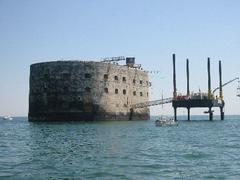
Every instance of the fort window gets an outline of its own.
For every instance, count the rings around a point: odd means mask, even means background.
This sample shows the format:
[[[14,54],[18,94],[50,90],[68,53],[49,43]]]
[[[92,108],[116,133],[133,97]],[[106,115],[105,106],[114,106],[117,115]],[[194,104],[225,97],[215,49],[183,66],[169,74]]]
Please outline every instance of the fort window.
[[[123,94],[126,95],[126,89],[123,89]]]
[[[107,81],[108,79],[108,74],[104,74],[104,80]]]
[[[147,93],[147,98],[148,96],[148,91]]]
[[[122,77],[122,81],[125,82],[126,82],[126,77]]]
[[[84,76],[86,77],[84,78],[91,78],[93,76],[91,74],[87,73],[86,72]]]
[[[115,89],[115,94],[118,94],[118,89]]]
[[[136,80],[134,78],[133,81],[134,85],[136,82]]]
[[[104,88],[104,92],[107,93],[108,93],[108,88]]]
[[[136,91],[133,91],[133,96],[136,96]]]
[[[143,81],[141,79],[140,82],[141,86],[143,83]]]
[[[85,88],[85,92],[91,93],[89,92],[91,92],[91,88],[87,87]]]
[[[143,94],[144,93],[140,92],[140,96],[143,96]]]
[[[118,76],[116,76],[115,75],[114,80],[118,80]]]

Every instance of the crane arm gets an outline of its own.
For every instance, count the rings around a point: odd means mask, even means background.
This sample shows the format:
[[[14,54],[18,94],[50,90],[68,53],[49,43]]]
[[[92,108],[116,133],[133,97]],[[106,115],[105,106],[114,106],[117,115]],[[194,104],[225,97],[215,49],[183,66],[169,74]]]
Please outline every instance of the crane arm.
[[[237,77],[223,84],[222,87],[226,86],[226,85],[231,83],[232,82],[236,80],[239,80],[239,77]],[[217,91],[220,87],[218,87],[214,89],[213,92],[213,93]]]

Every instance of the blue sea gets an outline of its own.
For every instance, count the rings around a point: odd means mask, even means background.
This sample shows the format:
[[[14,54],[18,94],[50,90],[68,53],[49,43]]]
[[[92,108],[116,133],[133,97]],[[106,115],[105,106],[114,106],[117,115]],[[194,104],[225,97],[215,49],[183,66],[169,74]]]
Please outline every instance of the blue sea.
[[[153,180],[164,179],[240,179],[240,116],[226,116],[224,121],[220,121],[218,116],[215,121],[208,121],[206,116],[192,116],[193,121],[189,122],[185,121],[186,117],[182,116],[178,126],[164,127],[156,127],[154,124],[155,117],[147,121],[129,121],[107,122],[73,122],[39,123],[28,122],[26,117],[15,117],[12,121],[8,121],[0,119],[0,179],[14,179],[18,180],[25,179],[105,179],[128,179],[132,180],[147,179]]]

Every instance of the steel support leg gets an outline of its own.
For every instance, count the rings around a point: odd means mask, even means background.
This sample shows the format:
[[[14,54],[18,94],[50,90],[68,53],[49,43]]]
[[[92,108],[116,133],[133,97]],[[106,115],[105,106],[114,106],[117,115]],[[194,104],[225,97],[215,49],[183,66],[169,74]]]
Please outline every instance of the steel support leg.
[[[212,121],[213,119],[213,113],[210,107],[209,110],[209,120]]]
[[[220,107],[220,112],[221,120],[224,120],[224,112],[222,107]]]
[[[177,109],[178,108],[174,107],[174,121],[177,121]]]
[[[190,108],[187,108],[188,114],[188,121],[190,121]]]

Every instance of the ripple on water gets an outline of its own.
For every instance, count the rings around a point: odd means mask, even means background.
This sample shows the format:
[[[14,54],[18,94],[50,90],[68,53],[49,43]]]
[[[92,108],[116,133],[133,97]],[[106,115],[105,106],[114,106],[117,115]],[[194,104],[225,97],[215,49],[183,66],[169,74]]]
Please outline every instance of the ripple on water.
[[[179,127],[155,127],[154,121],[110,122],[106,122],[80,123],[76,122],[64,123],[28,123],[25,118],[9,123],[0,121],[0,179],[91,179],[193,179],[234,179],[238,179],[240,166],[240,142],[239,119],[232,119],[230,118],[223,121],[212,122],[206,121],[179,122]]]

